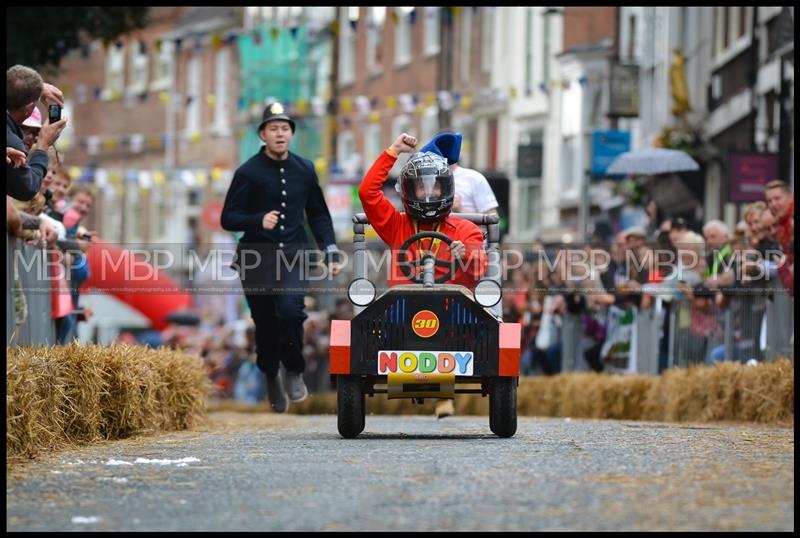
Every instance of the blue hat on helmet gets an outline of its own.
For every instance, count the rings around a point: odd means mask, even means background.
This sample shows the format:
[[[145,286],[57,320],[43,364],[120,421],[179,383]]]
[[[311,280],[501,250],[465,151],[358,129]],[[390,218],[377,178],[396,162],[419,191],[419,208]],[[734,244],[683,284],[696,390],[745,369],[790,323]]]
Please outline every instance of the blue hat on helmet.
[[[462,139],[462,134],[445,131],[437,134],[424,146],[420,149],[420,153],[427,152],[432,152],[447,159],[448,166],[458,162],[460,155],[460,151]]]

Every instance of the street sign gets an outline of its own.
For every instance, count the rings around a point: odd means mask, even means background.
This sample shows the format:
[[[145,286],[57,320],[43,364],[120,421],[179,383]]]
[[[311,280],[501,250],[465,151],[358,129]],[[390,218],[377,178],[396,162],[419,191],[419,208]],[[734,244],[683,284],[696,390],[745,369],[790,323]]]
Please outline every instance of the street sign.
[[[764,199],[766,183],[778,177],[779,159],[779,154],[733,153],[729,155],[729,202],[752,202]]]
[[[601,176],[606,175],[606,171],[611,163],[621,154],[630,151],[630,132],[626,131],[612,130],[595,130],[592,134],[591,173],[595,176]]]
[[[609,108],[608,115],[612,117],[639,117],[639,66],[635,64],[612,64],[610,74],[609,89],[610,87]]]

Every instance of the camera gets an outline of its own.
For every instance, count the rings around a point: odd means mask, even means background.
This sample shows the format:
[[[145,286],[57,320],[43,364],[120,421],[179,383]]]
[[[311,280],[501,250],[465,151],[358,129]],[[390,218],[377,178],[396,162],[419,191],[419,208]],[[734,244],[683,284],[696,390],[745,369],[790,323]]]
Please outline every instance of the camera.
[[[50,104],[48,111],[49,123],[51,124],[60,121],[61,117],[61,107],[56,104]]]

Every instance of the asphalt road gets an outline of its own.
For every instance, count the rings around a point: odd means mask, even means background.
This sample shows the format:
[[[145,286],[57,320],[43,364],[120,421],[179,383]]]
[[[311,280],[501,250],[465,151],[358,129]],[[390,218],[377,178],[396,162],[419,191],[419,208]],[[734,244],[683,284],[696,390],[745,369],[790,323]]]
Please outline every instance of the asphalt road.
[[[190,431],[119,441],[51,455],[7,472],[7,531],[176,531],[379,530],[402,531],[453,530],[700,530],[794,531],[794,429],[740,425],[695,425],[520,417],[516,437],[500,440],[488,430],[488,417],[452,417],[438,421],[431,416],[368,416],[365,432],[353,441],[338,437],[335,416],[314,416],[229,413],[213,413],[207,426]]]

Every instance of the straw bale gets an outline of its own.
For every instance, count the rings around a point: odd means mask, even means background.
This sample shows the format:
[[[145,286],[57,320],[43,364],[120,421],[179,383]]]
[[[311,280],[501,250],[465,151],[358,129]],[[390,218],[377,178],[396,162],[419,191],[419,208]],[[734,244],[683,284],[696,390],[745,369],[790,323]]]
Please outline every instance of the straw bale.
[[[164,348],[154,350],[141,346],[122,345],[102,346],[72,344],[65,346],[21,346],[7,347],[7,457],[33,457],[41,451],[91,443],[100,440],[117,439],[133,435],[188,428],[206,416],[206,400],[211,385],[200,359]]]
[[[552,376],[521,377],[518,389],[518,414],[522,416],[562,417],[680,422],[737,421],[772,423],[785,423],[794,421],[794,365],[792,359],[781,359],[750,366],[734,363],[720,363],[713,366],[696,366],[669,369],[658,376],[636,375],[613,375],[593,373],[571,373]],[[436,399],[427,399],[422,407],[406,399],[388,400],[384,394],[367,399],[367,413],[377,415],[432,414]],[[456,395],[455,406],[457,415],[488,415],[489,398],[473,394]],[[335,393],[314,396],[325,406],[290,407],[291,412],[302,414],[309,412],[335,413]]]

